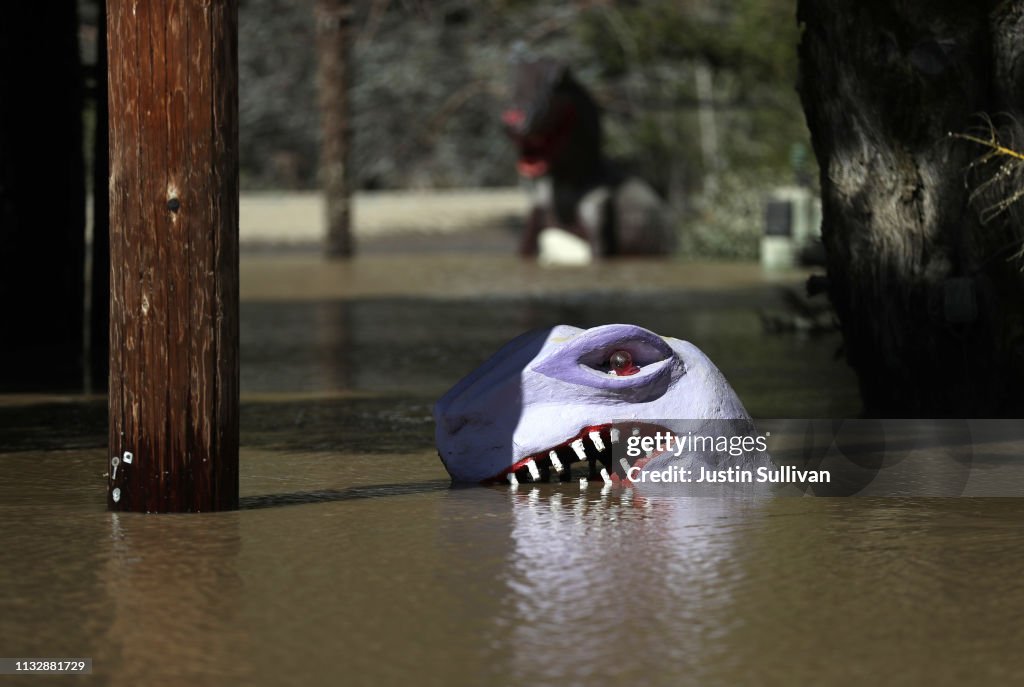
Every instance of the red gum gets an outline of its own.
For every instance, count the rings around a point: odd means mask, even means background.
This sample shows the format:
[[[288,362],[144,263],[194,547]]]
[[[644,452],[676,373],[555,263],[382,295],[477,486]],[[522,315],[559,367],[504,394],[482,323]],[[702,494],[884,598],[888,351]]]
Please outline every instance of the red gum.
[[[551,450],[556,450],[567,447],[574,442],[584,438],[591,432],[599,432],[612,428],[612,423],[599,425],[588,426],[564,442],[550,447],[542,452],[528,456],[515,463],[493,477],[482,480],[484,484],[495,482],[499,482],[506,478],[507,474],[514,472],[526,466],[529,461],[546,458]],[[613,479],[617,478],[613,475]]]
[[[612,423],[589,426],[564,442],[551,447],[540,453],[527,456],[493,477],[481,480],[481,484],[489,484],[506,480],[508,474],[523,468],[530,461],[546,458],[551,450],[556,450],[567,447],[572,443],[587,436],[591,432],[595,431],[600,432],[613,427]],[[666,452],[663,452],[649,457],[645,456],[636,461],[631,467],[642,468],[652,460]],[[629,480],[623,480],[613,471],[610,477],[613,482],[620,482],[624,485],[631,488],[634,484]]]

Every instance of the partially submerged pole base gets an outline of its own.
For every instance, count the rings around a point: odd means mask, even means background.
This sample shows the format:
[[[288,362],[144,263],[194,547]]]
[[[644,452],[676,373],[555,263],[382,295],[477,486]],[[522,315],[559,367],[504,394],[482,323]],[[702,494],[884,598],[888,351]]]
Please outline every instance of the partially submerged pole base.
[[[110,163],[110,246],[111,260],[108,508],[115,511],[188,512],[234,509],[238,504],[238,205],[237,0],[197,2],[108,0]]]

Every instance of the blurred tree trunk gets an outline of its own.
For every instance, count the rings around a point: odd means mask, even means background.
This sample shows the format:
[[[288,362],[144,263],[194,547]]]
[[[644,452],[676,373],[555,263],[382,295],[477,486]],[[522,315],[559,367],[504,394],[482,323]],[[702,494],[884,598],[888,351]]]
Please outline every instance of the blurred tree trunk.
[[[83,378],[84,266],[85,195],[82,120],[82,75],[78,43],[78,21],[75,1],[6,4],[0,22],[0,303],[4,309],[0,325],[0,389],[54,389],[81,390]]]
[[[353,246],[350,225],[350,184],[349,155],[350,148],[349,99],[352,5],[350,0],[316,0],[315,9],[319,99],[323,139],[321,150],[321,172],[327,210],[327,251],[330,256],[352,256]]]
[[[847,359],[858,375],[866,414],[874,416],[989,416],[1018,414],[1024,405],[1024,287],[1020,260],[1012,258],[1022,246],[1021,213],[1013,202],[994,214],[1024,183],[1013,158],[996,156],[985,162],[986,147],[948,135],[976,127],[986,114],[993,116],[1000,141],[1020,141],[1024,88],[1024,2],[937,3],[926,0],[844,0],[831,3],[799,0],[798,19],[805,26],[799,50],[801,96],[821,172],[823,222],[830,295],[841,324]]]
[[[705,60],[700,59],[695,62],[695,81],[698,97],[698,118],[702,156],[704,165],[704,184],[703,191],[705,195],[712,196],[717,192],[719,175],[721,167],[714,100],[713,76],[711,68]]]

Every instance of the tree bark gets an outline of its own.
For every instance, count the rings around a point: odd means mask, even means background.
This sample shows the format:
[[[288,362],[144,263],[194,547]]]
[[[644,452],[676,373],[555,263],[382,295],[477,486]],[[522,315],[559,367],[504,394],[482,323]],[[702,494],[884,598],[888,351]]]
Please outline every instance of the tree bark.
[[[1024,285],[1015,255],[1022,245],[1021,221],[1016,206],[987,218],[999,194],[1008,199],[1024,181],[1012,164],[1009,177],[998,177],[1006,159],[981,160],[987,149],[948,134],[969,131],[989,115],[996,121],[999,139],[1024,141],[1019,135],[1024,83],[1024,2],[974,3],[917,0],[843,0],[835,2],[799,1],[798,18],[804,29],[800,47],[800,91],[821,173],[823,220],[830,296],[841,324],[846,356],[858,375],[866,414],[873,416],[993,416],[1020,413],[1024,375]]]
[[[82,390],[83,377],[85,189],[82,121],[82,75],[77,36],[78,24],[75,2],[5,4],[0,22],[0,301],[4,312],[0,328],[0,390]]]
[[[321,172],[327,210],[327,252],[329,256],[344,257],[352,255],[354,249],[350,225],[350,172],[349,168],[350,134],[348,105],[349,101],[350,62],[352,6],[351,0],[317,0],[315,7],[317,52],[318,56],[318,86],[323,142],[321,150]]]
[[[238,185],[237,0],[154,0],[150,2],[110,0],[108,7],[110,138],[111,293],[110,310],[110,456],[120,463],[110,471],[108,507],[114,510],[158,512],[207,511],[238,507]]]

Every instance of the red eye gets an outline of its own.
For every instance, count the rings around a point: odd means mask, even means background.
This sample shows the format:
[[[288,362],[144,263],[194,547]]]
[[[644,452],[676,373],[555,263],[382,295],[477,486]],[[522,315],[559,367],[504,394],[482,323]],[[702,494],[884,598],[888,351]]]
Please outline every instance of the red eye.
[[[640,371],[640,368],[634,365],[632,356],[627,350],[616,350],[609,358],[609,365],[613,373],[619,376],[627,376],[635,374]]]

